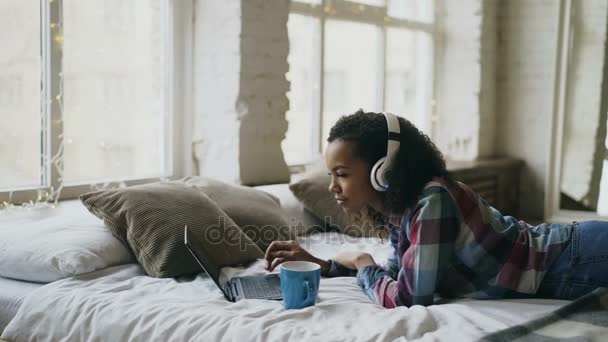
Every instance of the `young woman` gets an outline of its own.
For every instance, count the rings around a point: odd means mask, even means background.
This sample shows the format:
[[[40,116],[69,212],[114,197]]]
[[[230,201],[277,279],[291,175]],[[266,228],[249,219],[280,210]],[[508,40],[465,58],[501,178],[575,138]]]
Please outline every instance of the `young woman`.
[[[290,260],[308,260],[320,264],[324,276],[356,275],[358,284],[375,303],[387,307],[433,304],[435,294],[445,298],[517,298],[537,296],[560,299],[574,299],[600,286],[608,286],[608,223],[592,221],[567,224],[542,224],[535,227],[499,212],[466,185],[450,179],[442,155],[429,139],[407,120],[383,113],[365,113],[361,110],[353,115],[342,117],[330,131],[325,159],[331,178],[330,191],[335,194],[336,201],[348,213],[368,212],[387,226],[394,252],[384,267],[377,265],[368,253],[345,253],[326,261],[314,257],[294,241],[273,242],[266,252],[267,269],[272,270],[281,263]],[[384,170],[373,166],[386,155]]]

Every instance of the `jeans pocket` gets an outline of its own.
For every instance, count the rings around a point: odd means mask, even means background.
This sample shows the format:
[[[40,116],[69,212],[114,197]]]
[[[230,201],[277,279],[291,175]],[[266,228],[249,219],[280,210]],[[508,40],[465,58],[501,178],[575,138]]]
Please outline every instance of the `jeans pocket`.
[[[585,221],[577,224],[573,233],[572,248],[571,254],[572,260],[569,276],[569,282],[572,284],[570,292],[570,296],[575,298],[590,291],[599,286],[608,286],[608,222],[596,221]]]
[[[577,265],[592,263],[598,263],[597,267],[605,267],[608,272],[608,222],[598,221],[584,221],[586,222],[575,223],[572,238],[572,261],[573,265]]]

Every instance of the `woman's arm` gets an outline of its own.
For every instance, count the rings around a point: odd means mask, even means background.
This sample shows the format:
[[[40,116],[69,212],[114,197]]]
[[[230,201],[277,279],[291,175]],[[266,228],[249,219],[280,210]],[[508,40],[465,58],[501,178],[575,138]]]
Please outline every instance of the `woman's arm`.
[[[331,261],[328,261],[315,257],[299,245],[298,241],[293,240],[289,241],[275,241],[270,244],[265,253],[266,270],[272,271],[281,264],[287,261],[308,261],[316,263],[320,265],[322,274],[326,274],[329,272],[331,265]]]
[[[449,264],[453,248],[453,243],[458,235],[459,227],[458,213],[454,201],[444,188],[436,187],[427,197],[421,200],[416,208],[411,214],[409,221],[409,235],[410,245],[402,256],[402,265],[396,280],[390,277],[388,271],[379,266],[373,264],[360,268],[357,277],[358,283],[369,297],[376,303],[388,308],[400,306],[423,305],[433,305],[433,298],[438,281]]]
[[[334,277],[349,276],[353,277],[357,275],[357,270],[343,266],[343,265],[335,260],[326,260],[318,258],[312,255],[302,247],[301,247],[297,241],[274,241],[268,247],[265,254],[266,269],[269,271],[273,271],[279,265],[287,261],[293,261],[297,260],[302,261],[309,261],[319,264],[321,268],[321,275],[325,277]]]

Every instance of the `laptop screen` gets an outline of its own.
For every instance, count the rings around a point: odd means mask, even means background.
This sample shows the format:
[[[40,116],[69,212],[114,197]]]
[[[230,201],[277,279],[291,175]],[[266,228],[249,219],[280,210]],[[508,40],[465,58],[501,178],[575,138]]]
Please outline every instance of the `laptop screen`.
[[[221,286],[219,282],[221,269],[214,264],[206,251],[202,248],[200,243],[198,243],[189,237],[193,236],[190,229],[186,225],[184,228],[184,241],[186,246],[189,250],[197,262],[223,292],[225,296],[227,296],[222,285]]]

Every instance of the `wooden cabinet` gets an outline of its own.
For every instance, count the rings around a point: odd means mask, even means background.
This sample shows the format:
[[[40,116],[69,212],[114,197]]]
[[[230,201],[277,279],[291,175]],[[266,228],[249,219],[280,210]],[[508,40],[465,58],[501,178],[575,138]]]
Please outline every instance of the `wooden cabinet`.
[[[466,184],[479,194],[491,205],[503,214],[518,217],[518,213],[520,178],[521,169],[523,166],[523,161],[511,158],[494,158],[474,161],[447,161],[447,168],[452,178]]]

